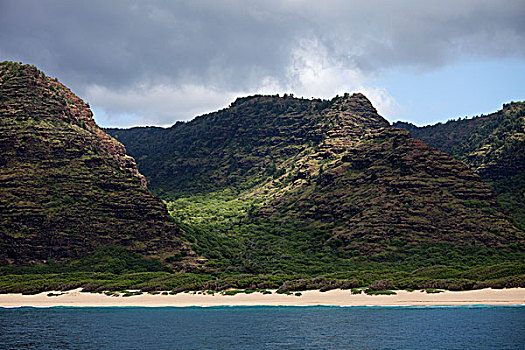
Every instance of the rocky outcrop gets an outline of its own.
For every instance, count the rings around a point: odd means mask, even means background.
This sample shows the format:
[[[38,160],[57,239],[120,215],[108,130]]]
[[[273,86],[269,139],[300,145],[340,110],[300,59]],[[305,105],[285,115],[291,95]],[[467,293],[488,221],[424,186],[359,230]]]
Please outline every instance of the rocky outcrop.
[[[102,245],[124,246],[145,255],[166,259],[172,256],[192,255],[184,240],[184,232],[170,220],[165,204],[147,191],[145,178],[138,172],[134,158],[127,155],[123,145],[108,135],[96,125],[88,105],[55,79],[51,79],[34,67],[10,62],[2,62],[0,66],[0,262],[18,263],[39,262],[79,257]]]

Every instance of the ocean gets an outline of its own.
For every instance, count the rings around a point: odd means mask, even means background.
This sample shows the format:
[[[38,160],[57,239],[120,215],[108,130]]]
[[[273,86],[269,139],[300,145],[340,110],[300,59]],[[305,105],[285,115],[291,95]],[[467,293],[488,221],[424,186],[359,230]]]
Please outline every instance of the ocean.
[[[448,349],[525,349],[525,306],[461,306],[457,307],[224,307],[156,308],[127,307],[91,308],[69,307],[0,309],[0,349],[7,349]]]

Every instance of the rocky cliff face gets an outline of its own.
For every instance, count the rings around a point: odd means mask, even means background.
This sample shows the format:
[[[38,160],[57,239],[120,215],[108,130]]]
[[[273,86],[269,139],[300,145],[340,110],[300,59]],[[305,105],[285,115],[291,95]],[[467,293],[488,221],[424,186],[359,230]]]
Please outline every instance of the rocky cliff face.
[[[409,130],[413,136],[445,152],[467,164],[472,171],[480,176],[497,194],[499,202],[507,212],[511,214],[518,224],[525,228],[525,102],[514,102],[504,105],[503,109],[495,113],[462,120],[454,120],[430,126],[419,127],[406,123],[395,123],[396,126]]]
[[[262,215],[283,219],[300,218],[304,222],[330,231],[324,243],[351,255],[383,253],[394,246],[401,247],[414,244],[447,243],[462,245],[474,244],[496,246],[509,243],[522,236],[507,219],[498,206],[493,192],[462,163],[410,136],[406,131],[390,127],[363,95],[357,94],[340,100],[324,112],[326,118],[335,120],[324,139],[312,149],[304,152],[294,159],[294,171],[278,180],[286,181],[287,176],[292,175],[292,181],[284,188],[270,184],[266,185],[271,198],[261,210]]]
[[[407,132],[392,128],[369,129],[358,141],[345,132],[322,143],[318,152],[307,155],[296,163],[297,173],[288,190],[282,191],[262,210],[264,214],[283,218],[300,217],[305,221],[320,227],[325,226],[330,232],[324,243],[341,248],[350,255],[382,253],[394,246],[435,243],[451,243],[461,245],[477,244],[495,246],[513,242],[517,232],[502,213],[496,202],[493,192],[486,186],[460,162],[418,140],[410,138]]]
[[[102,245],[113,245],[124,246],[143,254],[164,259],[174,255],[180,256],[180,251],[189,252],[183,240],[184,232],[171,222],[164,204],[147,191],[145,178],[137,171],[135,160],[127,155],[123,145],[108,135],[97,126],[88,105],[55,79],[51,79],[34,67],[10,62],[2,62],[0,66],[0,262],[18,263],[46,261],[50,259],[59,260],[81,256]]]

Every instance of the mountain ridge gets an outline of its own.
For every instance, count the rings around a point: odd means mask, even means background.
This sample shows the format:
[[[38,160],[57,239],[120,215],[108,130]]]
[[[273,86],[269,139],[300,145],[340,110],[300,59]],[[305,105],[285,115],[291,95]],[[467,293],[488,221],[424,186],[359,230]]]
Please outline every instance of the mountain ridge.
[[[168,129],[135,128],[127,130],[108,129],[108,133],[118,138],[137,159],[139,168],[151,181],[151,189],[169,202],[172,215],[211,232],[212,236],[238,240],[256,248],[255,252],[244,252],[242,245],[237,254],[244,254],[256,262],[249,266],[280,266],[278,255],[287,255],[295,239],[294,226],[305,243],[303,248],[313,256],[326,254],[342,264],[362,257],[401,260],[409,256],[408,251],[435,244],[470,245],[497,247],[523,240],[523,234],[507,221],[497,204],[495,195],[464,164],[410,136],[408,132],[391,126],[362,94],[346,95],[328,100],[312,100],[273,96],[255,96],[237,99],[229,108],[200,116],[189,122],[176,124]],[[227,259],[219,252],[206,252],[208,248],[199,250],[203,255],[223,257],[235,266],[231,253]],[[309,259],[297,252],[295,263]],[[243,225],[253,228],[258,234],[250,233]],[[272,257],[270,243],[278,253]],[[178,175],[186,173],[191,174],[187,179]],[[223,216],[214,223],[213,215]],[[222,211],[216,207],[231,208]]]
[[[490,186],[497,193],[499,202],[507,212],[511,214],[518,225],[525,229],[525,179],[524,175],[525,171],[525,102],[512,102],[504,105],[501,110],[490,114],[462,120],[451,120],[445,123],[440,123],[423,127],[417,127],[408,123],[400,122],[393,124],[408,130],[416,137],[464,162]]]

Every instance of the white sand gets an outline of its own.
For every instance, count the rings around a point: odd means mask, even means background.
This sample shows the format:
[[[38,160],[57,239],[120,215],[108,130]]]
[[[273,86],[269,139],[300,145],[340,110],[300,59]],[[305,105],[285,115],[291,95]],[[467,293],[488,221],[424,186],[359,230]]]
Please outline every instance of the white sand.
[[[63,306],[93,307],[104,306],[128,306],[159,307],[170,306],[175,307],[198,306],[252,306],[256,305],[277,306],[297,306],[320,305],[347,306],[398,306],[461,305],[525,305],[525,288],[510,288],[508,289],[489,289],[455,292],[448,291],[436,294],[429,294],[419,291],[410,292],[404,291],[396,291],[398,295],[368,295],[362,294],[354,295],[348,290],[333,290],[325,292],[315,291],[303,291],[301,296],[277,294],[276,293],[264,295],[260,293],[244,294],[238,294],[233,296],[180,293],[176,295],[158,295],[144,294],[130,297],[112,296],[101,294],[85,293],[78,290],[69,291],[59,296],[47,297],[48,292],[33,295],[11,294],[0,294],[0,307],[16,307],[27,306],[40,307]]]

